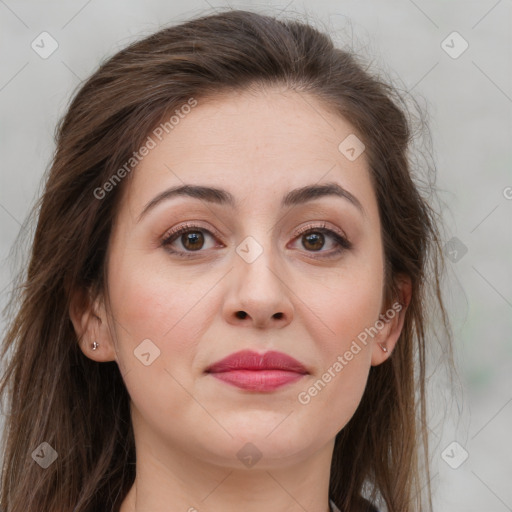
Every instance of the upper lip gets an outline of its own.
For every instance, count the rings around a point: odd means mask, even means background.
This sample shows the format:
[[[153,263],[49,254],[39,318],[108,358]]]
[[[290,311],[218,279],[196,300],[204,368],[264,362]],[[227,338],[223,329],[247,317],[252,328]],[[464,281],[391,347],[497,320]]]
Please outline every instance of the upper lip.
[[[279,370],[290,371],[304,374],[308,373],[307,369],[298,361],[292,357],[281,352],[271,351],[261,354],[251,350],[243,350],[232,354],[213,364],[206,369],[206,373],[217,373],[238,370]]]

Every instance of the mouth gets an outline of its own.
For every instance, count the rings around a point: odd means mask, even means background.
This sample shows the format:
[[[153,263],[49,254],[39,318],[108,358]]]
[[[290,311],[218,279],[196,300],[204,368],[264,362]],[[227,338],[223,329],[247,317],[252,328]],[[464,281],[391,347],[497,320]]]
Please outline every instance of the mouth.
[[[230,385],[247,390],[260,392],[271,391],[299,380],[309,373],[303,364],[284,353],[272,351],[261,354],[253,351],[245,350],[233,354],[215,363],[206,369],[205,373]]]

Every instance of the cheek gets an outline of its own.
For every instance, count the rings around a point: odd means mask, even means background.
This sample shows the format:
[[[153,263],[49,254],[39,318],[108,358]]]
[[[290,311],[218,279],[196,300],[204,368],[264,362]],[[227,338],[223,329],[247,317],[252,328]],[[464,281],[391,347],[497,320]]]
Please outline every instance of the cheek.
[[[322,365],[320,369],[321,379],[331,390],[335,395],[334,399],[340,404],[349,405],[354,397],[357,402],[363,391],[371,362],[372,342],[372,337],[368,335],[369,330],[378,319],[381,300],[380,288],[373,283],[365,283],[361,281],[356,285],[349,281],[340,284],[340,288],[335,295],[327,297],[323,305],[324,314],[322,319],[329,328],[329,336],[322,341],[316,335],[316,345],[323,352]]]
[[[372,346],[369,342],[370,337],[364,338],[365,329],[373,325],[378,316],[380,296],[373,288],[365,288],[353,289],[349,288],[325,303],[325,322],[332,330],[327,338],[316,336],[316,347],[321,353],[321,362],[316,373],[301,386],[297,398],[299,411],[304,415],[310,431],[327,433],[334,435],[347,424],[357,409],[365,389],[371,365]]]
[[[321,355],[320,364],[315,375],[302,386],[298,398],[302,412],[316,423],[319,430],[329,424],[328,430],[337,432],[346,425],[357,409],[364,391],[371,365],[372,337],[368,333],[378,319],[382,302],[383,273],[382,260],[379,256],[379,246],[374,252],[370,251],[367,256],[355,257],[352,265],[347,265],[345,270],[334,275],[327,285],[322,288],[322,293],[309,294],[311,308],[317,315],[309,314],[309,320],[304,322]],[[325,414],[325,410],[332,411],[328,418]]]
[[[206,324],[209,317],[203,300],[214,283],[210,276],[199,276],[195,279],[178,272],[171,272],[167,267],[146,262],[141,257],[138,261],[135,255],[116,258],[114,255],[115,266],[110,266],[109,279],[109,289],[119,360],[130,368],[140,365],[140,361],[132,356],[144,340],[150,340],[156,346],[155,351],[159,356],[152,365],[170,367],[181,366],[190,368],[195,344]],[[197,319],[201,310],[201,322]]]
[[[190,370],[194,361],[197,341],[208,317],[202,307],[201,300],[212,286],[210,280],[199,279],[194,287],[180,275],[165,275],[166,267],[144,264],[135,260],[135,254],[132,258],[113,258],[116,264],[109,273],[109,290],[114,324],[118,363],[129,395],[141,415],[156,426],[159,417],[173,417],[190,401],[190,397],[184,390],[190,388],[193,377]],[[202,323],[197,321],[200,310]]]
[[[321,309],[324,313],[322,317],[326,325],[330,330],[332,344],[339,349],[343,347],[346,342],[351,340],[366,328],[374,324],[378,318],[381,302],[381,288],[374,284],[365,286],[363,282],[352,283],[340,283],[339,289],[334,293],[328,295],[322,300]]]
[[[317,319],[314,323],[316,327],[320,327],[328,342],[327,352],[332,354],[348,348],[352,340],[378,320],[382,304],[383,278],[382,260],[379,256],[379,251],[378,247],[366,256],[354,255],[341,270],[337,270],[326,283],[314,295],[310,292],[307,296],[309,304],[322,322]],[[316,329],[311,331],[313,339]]]

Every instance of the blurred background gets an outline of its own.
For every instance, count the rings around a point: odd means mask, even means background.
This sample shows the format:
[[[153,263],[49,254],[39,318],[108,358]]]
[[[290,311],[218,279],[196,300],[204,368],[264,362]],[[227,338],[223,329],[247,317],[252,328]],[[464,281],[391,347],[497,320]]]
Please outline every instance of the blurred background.
[[[401,0],[332,0],[268,2],[196,0],[107,0],[80,0],[56,1],[0,0],[0,308],[5,306],[19,255],[10,251],[29,210],[41,191],[41,180],[54,152],[53,131],[75,89],[108,57],[131,42],[165,26],[230,7],[305,20],[330,33],[337,45],[352,48],[403,91],[409,91],[427,115],[432,137],[432,157],[436,166],[441,211],[446,227],[443,243],[448,265],[445,292],[455,341],[458,378],[451,389],[446,375],[433,359],[428,377],[431,395],[432,479],[436,512],[512,512],[512,198],[512,2],[508,0],[451,1]],[[1,317],[0,334],[5,334],[6,318]]]

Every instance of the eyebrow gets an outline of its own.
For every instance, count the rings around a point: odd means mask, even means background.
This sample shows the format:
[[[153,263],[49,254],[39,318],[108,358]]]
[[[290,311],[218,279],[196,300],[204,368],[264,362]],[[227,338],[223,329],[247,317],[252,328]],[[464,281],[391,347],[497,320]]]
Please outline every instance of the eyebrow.
[[[236,201],[233,195],[226,190],[213,187],[197,185],[191,185],[187,184],[181,186],[173,187],[166,190],[159,194],[146,204],[138,218],[137,223],[152,209],[161,202],[181,196],[186,196],[221,205],[226,205],[236,209]],[[311,185],[295,189],[287,193],[282,199],[281,206],[285,207],[299,205],[322,197],[333,196],[347,200],[365,215],[365,211],[361,203],[355,196],[335,182]]]

